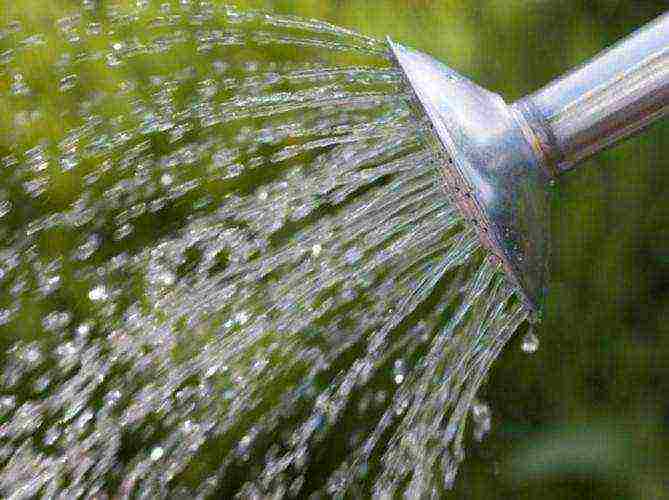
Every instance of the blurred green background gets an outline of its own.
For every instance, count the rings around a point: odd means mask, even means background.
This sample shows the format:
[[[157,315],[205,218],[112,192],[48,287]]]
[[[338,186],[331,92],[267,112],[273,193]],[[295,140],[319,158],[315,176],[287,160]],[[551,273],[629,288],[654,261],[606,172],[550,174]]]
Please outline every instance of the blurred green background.
[[[638,137],[603,154],[563,178],[553,205],[551,277],[546,319],[539,329],[541,347],[534,356],[520,351],[520,339],[515,339],[497,362],[481,395],[493,408],[493,432],[480,444],[469,444],[467,458],[456,481],[452,498],[598,498],[669,498],[669,282],[669,118]],[[459,71],[511,101],[527,94],[663,12],[667,7],[667,0],[632,2],[616,0],[566,1],[554,0],[292,0],[268,1],[236,0],[235,5],[323,19],[380,38],[387,36],[440,58]]]
[[[669,256],[669,120],[664,120],[641,135],[587,162],[563,178],[553,207],[551,277],[546,319],[540,328],[541,348],[531,357],[521,352],[516,338],[497,362],[482,393],[493,409],[493,431],[480,445],[472,444],[452,494],[453,498],[603,498],[669,498]],[[295,0],[235,2],[241,6],[263,7],[278,12],[321,18],[378,37],[387,36],[432,54],[489,89],[499,92],[510,102],[530,92],[662,13],[667,7],[666,0],[637,2],[614,0],[568,1],[561,0]]]

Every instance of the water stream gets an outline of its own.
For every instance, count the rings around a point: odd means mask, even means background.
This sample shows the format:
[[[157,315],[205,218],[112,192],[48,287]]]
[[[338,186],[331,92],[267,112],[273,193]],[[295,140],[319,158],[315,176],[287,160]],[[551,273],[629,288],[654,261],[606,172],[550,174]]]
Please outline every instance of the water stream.
[[[486,253],[445,196],[422,118],[415,115],[384,43],[320,21],[240,10],[210,2],[140,0],[103,8],[88,0],[71,9],[19,10],[0,30],[0,170],[0,491],[8,498],[98,496],[256,498],[408,495],[410,499],[437,493],[451,485],[463,454],[470,414],[477,440],[490,429],[490,409],[475,397],[497,355],[528,315],[494,259]]]

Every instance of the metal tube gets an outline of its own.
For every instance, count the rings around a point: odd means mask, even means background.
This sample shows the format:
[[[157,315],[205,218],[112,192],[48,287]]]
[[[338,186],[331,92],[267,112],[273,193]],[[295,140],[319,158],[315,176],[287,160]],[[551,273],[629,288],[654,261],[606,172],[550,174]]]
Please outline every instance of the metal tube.
[[[515,110],[521,112],[536,135],[549,170],[556,175],[572,169],[575,165],[620,140],[635,134],[651,123],[669,112],[669,13],[666,13],[598,55],[537,91],[513,104]]]

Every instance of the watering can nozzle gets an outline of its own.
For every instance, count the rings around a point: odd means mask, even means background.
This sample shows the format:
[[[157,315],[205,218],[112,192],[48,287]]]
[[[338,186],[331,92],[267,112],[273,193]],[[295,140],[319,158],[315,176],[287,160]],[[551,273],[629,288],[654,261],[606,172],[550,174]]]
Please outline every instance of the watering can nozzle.
[[[524,299],[534,312],[540,312],[545,298],[549,249],[549,187],[553,180],[603,149],[638,132],[669,112],[669,13],[658,18],[592,59],[534,93],[508,106],[499,95],[483,88],[427,54],[403,46],[388,39],[392,54],[414,96],[414,104],[428,119],[436,152],[440,159],[446,191],[462,214],[475,228],[482,243],[498,257],[507,274],[520,287]]]

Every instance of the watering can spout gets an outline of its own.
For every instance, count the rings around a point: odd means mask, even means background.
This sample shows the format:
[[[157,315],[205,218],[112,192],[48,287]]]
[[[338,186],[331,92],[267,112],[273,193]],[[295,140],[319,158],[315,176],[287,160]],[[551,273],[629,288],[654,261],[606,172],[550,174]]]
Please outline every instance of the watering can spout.
[[[432,137],[437,155],[441,155],[441,165],[446,192],[465,218],[474,226],[482,243],[498,257],[508,275],[518,285],[527,304],[535,311],[541,311],[546,288],[548,240],[549,203],[547,186],[551,178],[540,162],[540,151],[534,148],[528,138],[530,132],[521,115],[505,104],[501,97],[482,88],[429,55],[405,47],[390,41],[390,46],[397,64],[402,68],[407,85],[413,91],[415,104],[428,118],[433,132]]]
[[[549,250],[549,186],[554,179],[580,162],[621,139],[628,137],[669,112],[669,14],[665,14],[585,64],[514,104],[507,105],[500,96],[481,87],[431,56],[388,40],[392,54],[415,98],[414,104],[429,120],[436,152],[440,157],[446,191],[463,216],[474,226],[483,244],[498,257],[509,277],[518,285],[527,304],[536,312],[541,312],[545,296]]]
[[[533,130],[543,138],[545,160],[557,175],[572,169],[584,160],[621,140],[636,134],[650,124],[669,113],[669,12],[654,20],[593,58],[514,104],[532,125]]]

